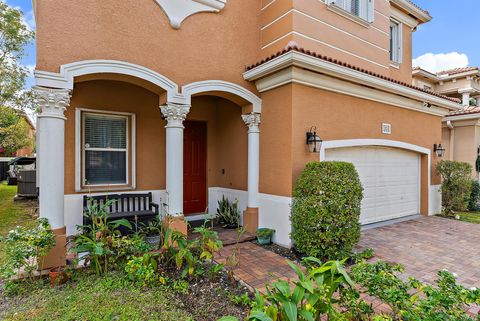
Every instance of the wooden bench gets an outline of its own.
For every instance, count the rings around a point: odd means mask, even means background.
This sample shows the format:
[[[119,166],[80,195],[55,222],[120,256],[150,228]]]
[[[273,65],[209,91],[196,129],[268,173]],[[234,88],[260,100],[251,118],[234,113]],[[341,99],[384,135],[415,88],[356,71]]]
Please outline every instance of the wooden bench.
[[[88,227],[91,223],[91,209],[93,205],[97,204],[100,208],[109,202],[111,202],[106,209],[108,216],[108,221],[120,219],[127,219],[131,223],[133,230],[129,230],[123,227],[119,229],[123,236],[129,234],[136,232],[136,225],[139,229],[142,225],[141,223],[145,224],[159,216],[159,205],[153,202],[152,193],[147,193],[143,194],[114,194],[95,196],[83,196],[83,203],[84,213],[83,220],[83,224]]]

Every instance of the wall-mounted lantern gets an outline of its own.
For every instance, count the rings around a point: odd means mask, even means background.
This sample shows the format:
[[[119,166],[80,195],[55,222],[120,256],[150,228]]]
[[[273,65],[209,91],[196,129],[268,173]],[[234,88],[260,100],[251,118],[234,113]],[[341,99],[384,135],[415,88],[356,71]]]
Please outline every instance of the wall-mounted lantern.
[[[439,144],[434,144],[434,148],[433,149],[437,156],[438,157],[443,157],[445,153],[445,148],[442,147],[441,143]]]
[[[317,128],[314,126],[312,126],[309,131],[309,132],[306,133],[306,143],[308,147],[310,152],[315,153],[321,152],[320,151],[322,142],[323,142],[321,138],[317,135]]]

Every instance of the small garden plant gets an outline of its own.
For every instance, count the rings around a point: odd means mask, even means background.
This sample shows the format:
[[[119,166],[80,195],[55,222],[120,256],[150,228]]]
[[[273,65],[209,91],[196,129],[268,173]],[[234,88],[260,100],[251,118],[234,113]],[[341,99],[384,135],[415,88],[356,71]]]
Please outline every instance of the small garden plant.
[[[293,191],[293,201],[291,213],[292,231],[291,235],[295,248],[304,254],[326,260],[333,259],[342,259],[349,256],[354,245],[360,240],[360,208],[363,195],[363,189],[357,172],[353,164],[342,162],[310,162],[298,178]]]
[[[238,228],[240,224],[240,211],[238,207],[238,199],[232,202],[224,196],[222,196],[222,199],[218,201],[217,218],[219,222],[223,227],[230,228]]]
[[[2,278],[7,280],[23,271],[31,280],[35,271],[43,269],[43,261],[45,257],[55,245],[55,236],[47,219],[45,218],[39,218],[37,228],[28,229],[18,226],[12,230],[1,240],[5,245],[7,260],[6,264],[0,268]]]

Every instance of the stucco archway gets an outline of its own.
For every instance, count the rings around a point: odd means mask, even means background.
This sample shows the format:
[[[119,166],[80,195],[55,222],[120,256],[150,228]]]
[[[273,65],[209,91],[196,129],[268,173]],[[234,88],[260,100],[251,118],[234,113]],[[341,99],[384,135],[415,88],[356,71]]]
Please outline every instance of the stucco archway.
[[[167,100],[172,103],[181,104],[186,104],[186,99],[183,95],[179,94],[179,89],[177,84],[168,78],[148,68],[124,61],[110,60],[85,60],[62,65],[59,73],[36,70],[35,73],[36,85],[42,87],[57,88],[73,90],[75,78],[88,75],[97,74],[114,74],[132,76],[144,80],[157,86],[163,89],[167,92]]]
[[[241,98],[247,102],[253,105],[253,113],[261,113],[262,104],[262,100],[256,95],[250,91],[239,85],[232,83],[220,80],[205,80],[207,81],[202,81],[191,83],[182,87],[182,94],[186,96],[187,102],[189,105],[191,102],[191,97],[196,94],[214,92],[222,92],[232,94]]]

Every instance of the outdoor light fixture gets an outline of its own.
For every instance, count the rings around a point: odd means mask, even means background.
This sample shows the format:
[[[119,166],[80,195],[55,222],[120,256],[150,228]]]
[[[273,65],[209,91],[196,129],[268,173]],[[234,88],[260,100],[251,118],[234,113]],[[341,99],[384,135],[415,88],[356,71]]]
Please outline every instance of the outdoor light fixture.
[[[443,157],[445,152],[445,148],[442,147],[441,143],[439,144],[434,144],[434,148],[433,149],[437,156],[439,157]]]
[[[309,131],[309,132],[306,133],[306,143],[308,146],[310,152],[315,153],[320,152],[322,142],[323,142],[317,134],[317,128],[314,126],[312,126]]]

